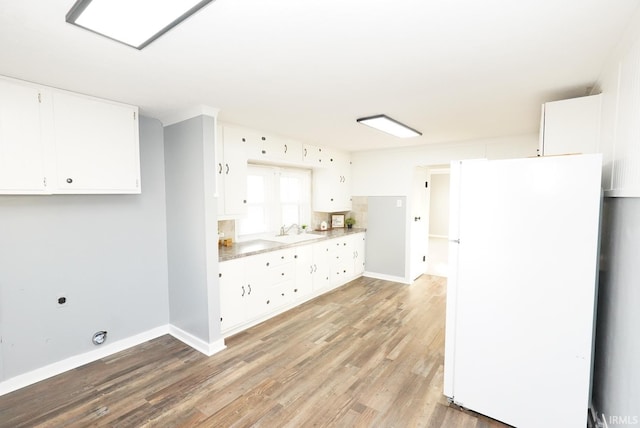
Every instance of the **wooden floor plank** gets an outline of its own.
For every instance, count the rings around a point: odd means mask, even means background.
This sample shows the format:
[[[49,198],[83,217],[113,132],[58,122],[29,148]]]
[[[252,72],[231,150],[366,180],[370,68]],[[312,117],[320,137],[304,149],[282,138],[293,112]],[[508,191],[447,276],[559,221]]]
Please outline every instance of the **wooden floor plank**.
[[[361,278],[227,339],[227,349],[211,357],[205,356],[169,336],[159,338],[39,383],[0,397],[0,428],[77,426],[246,427],[297,427],[301,426],[354,427],[453,427],[494,428],[507,426],[490,419],[450,405],[442,394],[446,280],[424,275],[411,286],[375,279]]]

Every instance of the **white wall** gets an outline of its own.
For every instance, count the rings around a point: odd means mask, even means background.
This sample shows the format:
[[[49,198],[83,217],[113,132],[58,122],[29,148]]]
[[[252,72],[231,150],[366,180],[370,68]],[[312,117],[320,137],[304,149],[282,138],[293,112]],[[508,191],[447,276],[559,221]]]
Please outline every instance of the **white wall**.
[[[64,195],[42,196],[0,196],[0,320],[2,344],[0,381],[97,349],[90,340],[95,331],[108,330],[107,345],[168,324],[167,266],[163,134],[161,122],[140,117],[140,140],[142,195]],[[67,307],[59,307],[56,299],[60,293],[68,298]]]
[[[640,149],[640,8],[634,17],[627,33],[609,60],[598,85],[603,92],[603,112],[602,145],[605,166],[604,185],[614,191],[607,193],[636,197],[616,198],[605,198],[602,225],[601,259],[595,354],[595,364],[593,388],[593,406],[598,413],[606,415],[609,426],[617,426],[618,417],[640,424],[640,335],[637,330],[640,325],[640,270],[638,260],[640,249],[640,197]]]
[[[411,192],[414,167],[442,164],[447,164],[453,160],[480,158],[499,159],[535,156],[538,145],[538,132],[526,135],[486,139],[470,141],[416,146],[382,150],[356,152],[352,153],[353,194],[363,196],[377,196],[400,195],[409,196]]]
[[[440,144],[436,144],[352,153],[353,195],[370,197],[377,196],[407,196],[407,205],[413,207],[414,203],[412,199],[415,186],[414,182],[416,167],[447,164],[453,160],[480,158],[496,159],[535,156],[538,145],[538,133],[525,135]],[[396,275],[409,284],[412,279],[412,268],[417,262],[411,258],[411,252],[416,246],[411,235],[412,229],[408,223],[413,219],[407,215],[404,226],[397,225],[395,230],[404,232],[407,248],[404,256],[405,273]],[[367,266],[368,274],[385,274],[368,269],[372,266]],[[374,233],[373,226],[368,224],[368,234]],[[368,251],[367,260],[372,256]],[[371,216],[371,207],[368,215]]]

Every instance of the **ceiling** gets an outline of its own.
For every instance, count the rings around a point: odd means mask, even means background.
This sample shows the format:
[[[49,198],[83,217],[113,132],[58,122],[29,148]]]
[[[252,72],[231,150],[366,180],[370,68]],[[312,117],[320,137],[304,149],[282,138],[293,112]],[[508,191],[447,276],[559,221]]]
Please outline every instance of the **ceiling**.
[[[112,41],[66,23],[64,17],[76,0],[0,0],[0,74],[140,106],[142,114],[167,122],[167,118],[201,105],[220,108],[219,120],[277,133],[312,144],[338,147],[352,151],[530,133],[538,130],[541,102],[585,95],[640,4],[640,0],[373,0],[216,0],[141,51]],[[424,133],[422,137],[401,140],[356,123],[358,117],[384,113]]]

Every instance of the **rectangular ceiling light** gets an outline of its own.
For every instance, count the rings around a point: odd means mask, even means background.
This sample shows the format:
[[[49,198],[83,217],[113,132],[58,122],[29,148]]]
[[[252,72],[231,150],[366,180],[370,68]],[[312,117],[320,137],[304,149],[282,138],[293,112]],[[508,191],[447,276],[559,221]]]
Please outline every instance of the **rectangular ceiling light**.
[[[383,114],[367,117],[357,119],[357,122],[364,124],[397,137],[406,138],[421,136],[422,133],[399,122]]]
[[[77,0],[66,16],[66,21],[70,23],[138,49],[143,48],[213,0]]]

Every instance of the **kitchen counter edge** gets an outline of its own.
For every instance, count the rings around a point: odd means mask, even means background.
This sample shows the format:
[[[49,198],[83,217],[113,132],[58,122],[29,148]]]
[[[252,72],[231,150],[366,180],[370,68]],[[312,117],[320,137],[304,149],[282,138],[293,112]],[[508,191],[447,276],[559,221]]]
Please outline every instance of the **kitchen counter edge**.
[[[338,229],[332,229],[325,231],[314,231],[310,233],[318,235],[324,235],[314,239],[296,243],[281,243],[273,241],[263,240],[254,240],[234,243],[231,247],[219,247],[219,254],[218,261],[222,262],[258,254],[273,251],[300,246],[312,244],[325,240],[339,238],[347,235],[366,232],[365,228],[342,228]]]

